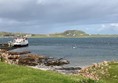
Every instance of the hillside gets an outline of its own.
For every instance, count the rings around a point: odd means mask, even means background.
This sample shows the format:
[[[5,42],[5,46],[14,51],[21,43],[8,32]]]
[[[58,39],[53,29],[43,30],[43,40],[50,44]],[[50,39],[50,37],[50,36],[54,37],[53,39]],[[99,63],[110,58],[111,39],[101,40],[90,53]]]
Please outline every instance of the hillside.
[[[79,30],[68,30],[66,31],[65,31],[61,33],[46,34],[38,34],[26,33],[22,33],[18,32],[20,33],[5,32],[0,32],[0,37],[9,37],[20,36],[24,36],[34,38],[83,38],[88,37],[86,38],[91,37],[95,37],[93,38],[100,37],[118,37],[118,34],[110,34],[112,35],[108,34],[87,34],[86,32]]]
[[[0,32],[0,36],[3,37],[8,37],[21,36],[26,36],[26,35],[30,37],[80,37],[87,36],[89,35],[84,32],[79,30],[68,30],[66,31],[61,33],[47,34],[33,34],[23,33],[19,33],[5,32]]]
[[[82,31],[78,30],[68,30],[62,33],[52,34],[51,35],[51,36],[64,37],[79,37],[88,36],[88,34]]]
[[[21,36],[30,36],[31,38],[32,34],[28,33],[23,33],[17,32],[19,33],[7,32],[0,32],[0,37],[8,37]]]

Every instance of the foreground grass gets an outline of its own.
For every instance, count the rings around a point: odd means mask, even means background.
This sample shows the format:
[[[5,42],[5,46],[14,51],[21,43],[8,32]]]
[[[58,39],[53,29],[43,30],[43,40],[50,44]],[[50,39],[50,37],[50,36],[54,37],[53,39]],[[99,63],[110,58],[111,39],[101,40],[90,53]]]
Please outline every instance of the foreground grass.
[[[101,77],[99,81],[97,81],[85,78],[79,75],[74,76],[72,75],[65,75],[50,71],[43,71],[36,69],[26,67],[22,66],[15,65],[11,65],[4,63],[0,62],[0,83],[118,83],[118,62],[113,63],[111,62],[108,67],[109,67],[108,69],[108,73],[103,75],[102,75],[99,73],[103,71],[102,70],[98,70],[98,69],[95,71],[100,71],[96,74],[101,76],[99,77]]]
[[[80,76],[70,76],[69,74],[69,76],[61,74],[55,72],[47,71],[43,71],[36,69],[26,67],[22,66],[15,65],[11,65],[0,62],[0,83],[97,83],[96,81],[89,79],[84,78]]]
[[[118,83],[118,62],[113,63],[115,62],[113,62],[109,64],[109,70],[108,68],[109,74],[110,75],[102,76],[101,80],[105,83]]]
[[[110,61],[112,62],[104,62],[92,65],[80,71],[80,74],[86,77],[93,79],[99,80],[99,83],[118,83],[118,62],[114,61]]]

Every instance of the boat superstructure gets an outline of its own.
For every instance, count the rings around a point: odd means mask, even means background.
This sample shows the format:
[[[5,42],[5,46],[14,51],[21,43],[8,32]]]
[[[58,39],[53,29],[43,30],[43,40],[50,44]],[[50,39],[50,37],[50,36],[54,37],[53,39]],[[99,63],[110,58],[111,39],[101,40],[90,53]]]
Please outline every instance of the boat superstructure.
[[[28,42],[29,43],[27,38],[19,37],[17,38],[13,39],[15,40],[9,42],[11,45],[15,47],[19,47],[28,46]]]

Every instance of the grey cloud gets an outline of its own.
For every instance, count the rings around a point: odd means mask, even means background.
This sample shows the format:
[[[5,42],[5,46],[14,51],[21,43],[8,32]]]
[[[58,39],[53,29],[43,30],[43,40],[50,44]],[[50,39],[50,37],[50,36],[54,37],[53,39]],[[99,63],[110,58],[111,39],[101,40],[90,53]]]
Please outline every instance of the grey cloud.
[[[0,18],[5,22],[1,22],[0,25],[2,27],[8,27],[17,26],[26,27],[33,26],[42,27],[46,28],[55,26],[56,25],[60,26],[65,25],[82,24],[96,24],[118,22],[118,18],[117,20],[118,14],[118,8],[117,3],[118,5],[118,0],[0,0]],[[6,25],[3,24],[7,23],[6,24]]]
[[[100,28],[96,30],[100,33],[105,34],[117,34],[118,32],[118,23],[110,23],[106,24],[102,24]]]
[[[76,21],[81,23],[82,22],[88,23],[87,22],[89,21],[94,22],[96,20],[103,21],[107,20],[106,21],[112,18],[116,18],[115,17],[114,15],[118,16],[117,14],[118,12],[118,5],[117,7],[118,1],[116,0],[109,0],[105,1],[97,0],[85,0],[87,1],[79,0],[39,0],[40,2],[40,4],[36,3],[39,1],[35,0],[12,0],[14,1],[9,0],[3,0],[4,4],[2,5],[0,5],[0,17],[11,19],[19,20],[23,21],[36,20],[40,22],[58,22],[56,23],[65,22],[76,22]],[[102,20],[99,19],[101,18]],[[9,2],[11,1],[11,3]]]

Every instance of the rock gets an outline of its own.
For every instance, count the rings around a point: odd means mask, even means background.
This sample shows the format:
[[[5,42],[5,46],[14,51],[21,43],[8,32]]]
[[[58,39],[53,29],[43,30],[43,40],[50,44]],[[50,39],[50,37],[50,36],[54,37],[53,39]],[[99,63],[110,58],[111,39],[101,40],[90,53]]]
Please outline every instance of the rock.
[[[59,66],[71,63],[67,60],[65,60],[61,58],[62,59],[47,59],[45,63],[43,63],[47,66]]]
[[[4,49],[0,49],[0,52],[3,53],[7,52],[8,51]]]
[[[56,71],[63,74],[78,74],[81,68],[79,67],[62,67],[58,68],[55,68],[55,72]]]
[[[19,58],[19,63],[20,65],[24,65],[35,66],[42,63],[42,59],[46,58],[43,56],[36,55],[30,54]]]
[[[58,59],[46,57],[41,55],[32,54],[28,54],[32,52],[28,51],[18,52],[11,52],[4,50],[0,50],[0,60],[7,63],[12,64],[26,65],[30,66],[34,66],[42,64],[46,66],[60,66],[71,63],[69,61],[62,58]]]
[[[82,68],[80,67],[64,67],[60,68],[56,68],[59,70],[80,70]]]
[[[30,51],[25,51],[21,52],[8,52],[9,55],[21,55],[31,53]]]
[[[22,65],[26,65],[35,66],[39,64],[35,62],[35,59],[27,57],[23,58],[20,58],[18,64]]]
[[[12,59],[10,60],[15,59],[19,59],[20,57],[20,55],[10,55],[9,54],[8,59]]]

